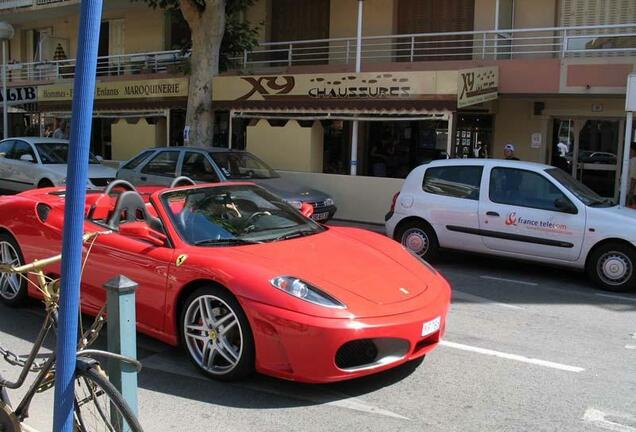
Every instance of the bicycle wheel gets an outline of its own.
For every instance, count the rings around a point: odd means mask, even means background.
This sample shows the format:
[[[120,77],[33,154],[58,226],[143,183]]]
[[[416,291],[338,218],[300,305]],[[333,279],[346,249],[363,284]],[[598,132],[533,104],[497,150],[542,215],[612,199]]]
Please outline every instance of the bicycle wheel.
[[[96,367],[90,367],[84,370],[80,368],[76,369],[75,385],[74,430],[80,432],[121,431],[142,432],[142,429],[136,417],[119,392]]]

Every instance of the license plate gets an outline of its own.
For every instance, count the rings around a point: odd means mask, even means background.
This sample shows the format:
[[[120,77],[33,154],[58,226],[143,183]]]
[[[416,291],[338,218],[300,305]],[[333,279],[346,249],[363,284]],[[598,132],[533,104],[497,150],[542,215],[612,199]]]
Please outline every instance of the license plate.
[[[323,212],[325,213],[318,213],[312,214],[311,218],[316,221],[323,220],[327,219],[329,217],[329,213],[327,212]]]
[[[423,324],[422,329],[421,336],[426,336],[431,334],[439,330],[440,328],[441,321],[441,317],[438,317],[434,319]]]

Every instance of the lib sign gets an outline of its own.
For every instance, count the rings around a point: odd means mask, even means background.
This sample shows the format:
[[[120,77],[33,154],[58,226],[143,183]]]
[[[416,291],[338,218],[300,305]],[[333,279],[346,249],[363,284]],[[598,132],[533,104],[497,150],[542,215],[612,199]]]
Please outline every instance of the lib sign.
[[[460,108],[491,100],[497,99],[498,95],[498,67],[486,67],[479,68],[460,70],[458,74],[457,91],[457,105]]]
[[[37,102],[37,89],[33,86],[28,86],[24,87],[13,87],[7,88],[7,92],[6,97],[8,106],[13,106]],[[4,100],[5,96],[1,90],[0,93],[0,105]]]

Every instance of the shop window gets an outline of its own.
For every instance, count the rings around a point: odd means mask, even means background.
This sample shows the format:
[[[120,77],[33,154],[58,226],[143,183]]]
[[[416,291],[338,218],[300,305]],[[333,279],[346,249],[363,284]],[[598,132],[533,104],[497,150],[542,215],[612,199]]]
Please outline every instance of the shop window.
[[[350,166],[351,144],[350,145],[351,133],[350,122],[346,122],[341,120],[321,120],[324,132],[323,149],[323,172],[326,173],[347,175],[350,171]]]
[[[466,199],[478,200],[479,196],[483,167],[479,166],[450,166],[448,167],[439,167],[427,169],[423,181],[423,190],[428,193]]]
[[[365,175],[379,177],[405,178],[411,170],[417,166],[432,160],[443,159],[448,157],[446,150],[447,144],[447,132],[448,122],[444,120],[426,120],[424,121],[401,121],[369,122],[368,126],[366,143],[363,156],[364,163],[361,170]]]
[[[172,177],[176,176],[176,167],[179,156],[179,151],[161,151],[151,160],[143,168],[141,172],[145,174]]]
[[[459,112],[458,115],[453,151],[456,158],[486,158],[491,157],[493,153],[492,144],[492,115],[463,113]]]

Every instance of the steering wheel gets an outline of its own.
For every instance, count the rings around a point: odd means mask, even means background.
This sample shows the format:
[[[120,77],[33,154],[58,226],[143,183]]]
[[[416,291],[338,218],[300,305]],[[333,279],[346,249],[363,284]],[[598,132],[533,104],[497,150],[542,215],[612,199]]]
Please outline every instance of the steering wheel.
[[[105,195],[110,195],[110,194],[114,188],[119,186],[126,190],[132,191],[136,191],[136,188],[129,182],[120,178],[109,183],[104,192]]]
[[[242,226],[245,228],[242,228],[242,232],[247,232],[251,231],[250,227],[254,227],[254,225],[249,223],[255,219],[262,216],[270,215],[272,214],[268,211],[258,211],[253,213],[248,217],[246,219],[243,223]]]
[[[190,178],[186,176],[179,176],[172,181],[169,187],[172,188],[177,187],[181,185],[195,185],[196,183]]]

